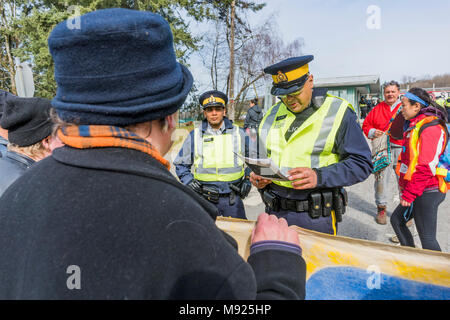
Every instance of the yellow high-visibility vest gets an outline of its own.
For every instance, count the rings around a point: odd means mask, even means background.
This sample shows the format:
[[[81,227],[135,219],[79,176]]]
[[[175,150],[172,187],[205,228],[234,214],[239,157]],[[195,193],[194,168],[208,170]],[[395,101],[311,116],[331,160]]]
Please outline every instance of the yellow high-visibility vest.
[[[440,98],[436,100],[436,103],[441,106],[444,107],[445,103],[446,102],[444,98]]]
[[[352,105],[345,100],[328,94],[324,102],[290,137],[287,142],[285,138],[285,134],[295,120],[296,116],[281,102],[273,106],[266,114],[261,123],[259,130],[259,135],[261,140],[267,148],[268,155],[280,168],[282,173],[286,174],[290,170],[297,167],[301,167],[318,168],[328,166],[339,161],[338,155],[332,152],[337,131],[340,126],[345,112],[348,107],[354,110]],[[273,183],[285,187],[292,188],[292,182],[280,181],[273,181]]]
[[[240,179],[244,174],[244,168],[242,160],[233,152],[241,153],[241,147],[243,143],[239,132],[240,128],[233,124],[233,130],[220,135],[216,135],[202,134],[201,124],[194,128],[194,178],[200,181],[205,181],[212,182],[217,181],[228,182]]]

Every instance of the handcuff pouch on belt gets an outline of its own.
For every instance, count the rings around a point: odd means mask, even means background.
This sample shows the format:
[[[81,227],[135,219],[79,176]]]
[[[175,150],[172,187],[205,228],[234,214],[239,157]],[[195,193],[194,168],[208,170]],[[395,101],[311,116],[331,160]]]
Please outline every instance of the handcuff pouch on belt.
[[[315,219],[316,218],[320,217],[322,214],[322,196],[320,192],[311,192],[308,197],[309,205],[308,212],[311,218]]]
[[[343,188],[336,188],[332,190],[333,194],[333,206],[335,211],[336,221],[341,223],[342,219],[342,215],[345,213],[347,204],[348,204],[348,199],[346,190]]]
[[[202,195],[208,200],[214,203],[219,203],[219,198],[220,196],[218,188],[214,186],[208,185],[202,185]]]
[[[261,194],[263,201],[269,208],[275,211],[279,211],[280,209],[280,198],[276,195],[265,188],[261,190],[259,190]]]
[[[331,215],[331,212],[333,208],[333,195],[331,190],[325,190],[327,191],[322,191],[322,215],[325,217],[327,217]]]

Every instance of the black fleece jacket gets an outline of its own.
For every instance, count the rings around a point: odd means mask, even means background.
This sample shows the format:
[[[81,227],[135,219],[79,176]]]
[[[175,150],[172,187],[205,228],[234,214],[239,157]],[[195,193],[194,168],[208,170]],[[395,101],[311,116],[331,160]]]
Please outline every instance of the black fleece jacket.
[[[0,299],[256,299],[302,299],[305,295],[305,263],[299,254],[278,250],[264,250],[250,256],[247,264],[237,253],[235,241],[215,226],[216,208],[179,182],[159,162],[143,152],[121,148],[102,148],[79,150],[67,146],[55,150],[52,156],[41,161],[31,168],[8,189],[0,200]]]

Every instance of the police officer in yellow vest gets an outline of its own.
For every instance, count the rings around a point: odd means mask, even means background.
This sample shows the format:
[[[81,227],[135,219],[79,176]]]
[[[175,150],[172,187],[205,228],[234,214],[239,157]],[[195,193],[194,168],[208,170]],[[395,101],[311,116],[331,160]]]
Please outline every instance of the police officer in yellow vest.
[[[337,235],[337,224],[342,218],[347,202],[347,196],[343,187],[355,184],[364,180],[371,174],[372,169],[371,152],[358,123],[354,109],[346,100],[315,90],[313,96],[313,76],[309,72],[308,63],[313,60],[313,56],[309,55],[287,59],[264,69],[265,73],[272,75],[273,83],[271,94],[277,97],[281,100],[269,109],[259,127],[259,142],[266,147],[266,155],[274,161],[289,180],[285,181],[273,181],[265,179],[251,172],[251,181],[260,191],[268,213],[285,218],[289,224],[325,233]]]
[[[450,115],[450,95],[445,101],[444,106],[447,112],[447,114]],[[450,122],[450,116],[448,117],[448,119],[449,117],[448,122]]]
[[[445,106],[445,102],[446,102],[443,96],[438,96],[436,100],[436,103],[441,106],[443,107]]]
[[[202,94],[199,99],[205,118],[202,122],[196,124],[194,129],[186,139],[174,162],[177,175],[182,183],[190,187],[216,205],[219,211],[219,215],[246,219],[244,205],[241,199],[247,196],[251,188],[251,184],[249,180],[249,169],[245,170],[243,161],[235,153],[245,155],[245,149],[248,142],[243,129],[233,124],[226,116],[226,105],[228,100],[226,95],[220,91],[212,90]]]

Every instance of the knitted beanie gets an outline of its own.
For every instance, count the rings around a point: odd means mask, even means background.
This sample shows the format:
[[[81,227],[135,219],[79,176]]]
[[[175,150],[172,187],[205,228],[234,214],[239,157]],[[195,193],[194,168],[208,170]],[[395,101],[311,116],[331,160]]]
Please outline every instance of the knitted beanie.
[[[41,141],[51,134],[53,124],[50,118],[50,114],[51,104],[50,100],[42,98],[24,98],[11,95],[6,97],[6,101],[3,107],[3,113],[0,122],[0,126],[8,131],[8,141],[21,147],[29,146]]]

